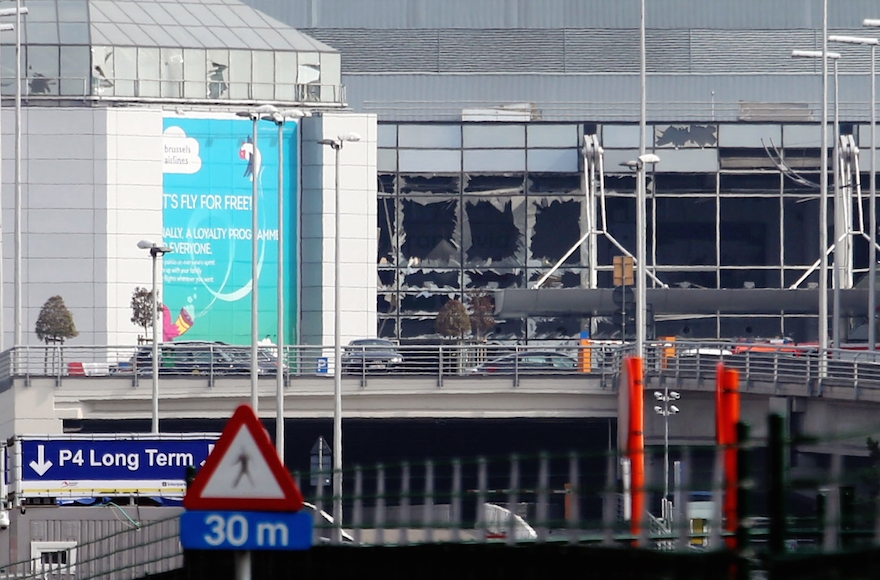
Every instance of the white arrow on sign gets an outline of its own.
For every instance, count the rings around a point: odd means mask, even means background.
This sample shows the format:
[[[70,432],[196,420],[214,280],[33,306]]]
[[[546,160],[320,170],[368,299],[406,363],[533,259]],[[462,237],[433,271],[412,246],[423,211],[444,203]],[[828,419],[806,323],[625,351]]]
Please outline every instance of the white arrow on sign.
[[[31,461],[29,464],[32,469],[40,476],[42,476],[51,468],[53,464],[51,461],[45,460],[45,452],[44,445],[38,445],[37,461]]]

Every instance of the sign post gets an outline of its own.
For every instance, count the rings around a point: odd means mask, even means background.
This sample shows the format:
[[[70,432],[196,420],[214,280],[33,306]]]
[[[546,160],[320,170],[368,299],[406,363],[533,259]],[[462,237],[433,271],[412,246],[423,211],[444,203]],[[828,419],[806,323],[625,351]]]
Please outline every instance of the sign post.
[[[182,546],[188,549],[218,549],[235,551],[237,580],[251,580],[251,550],[304,550],[311,547],[313,522],[309,513],[301,511],[303,500],[299,490],[281,462],[266,431],[250,406],[240,405],[224,428],[216,445],[188,489],[183,501],[186,511],[180,517],[180,538]]]

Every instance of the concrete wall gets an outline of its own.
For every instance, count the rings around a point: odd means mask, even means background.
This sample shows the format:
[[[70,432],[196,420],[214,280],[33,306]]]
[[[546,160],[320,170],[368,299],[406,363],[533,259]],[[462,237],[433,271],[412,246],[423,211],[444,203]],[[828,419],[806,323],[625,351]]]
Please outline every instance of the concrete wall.
[[[340,236],[341,335],[343,344],[354,338],[376,336],[376,323],[377,187],[376,153],[377,143],[377,116],[339,113],[325,113],[302,120],[301,267],[302,310],[301,315],[301,340],[303,344],[332,345],[334,341],[335,217],[336,154],[339,154]],[[317,142],[323,139],[335,139],[347,133],[357,133],[362,140],[355,142],[345,142],[339,152]]]

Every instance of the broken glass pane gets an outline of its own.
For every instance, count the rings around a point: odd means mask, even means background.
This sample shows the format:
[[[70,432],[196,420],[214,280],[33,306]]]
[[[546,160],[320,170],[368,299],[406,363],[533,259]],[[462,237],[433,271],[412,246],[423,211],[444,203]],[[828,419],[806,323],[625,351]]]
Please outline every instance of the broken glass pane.
[[[563,200],[551,198],[531,199],[529,224],[535,224],[530,232],[529,265],[550,267],[557,263],[562,257],[583,235],[585,227],[581,218],[582,204],[580,199]],[[572,253],[564,263],[568,265],[576,265],[585,262],[586,244],[581,249]]]
[[[718,129],[716,125],[708,125],[693,124],[689,125],[654,125],[654,138],[655,146],[659,148],[695,148],[712,147],[717,144],[717,133]]]
[[[524,193],[524,183],[525,175],[519,174],[479,175],[465,174],[464,194],[498,195],[520,195]]]
[[[721,219],[720,230],[720,264],[727,266],[763,266],[780,264],[780,210],[778,198],[722,198],[720,210]],[[802,240],[790,240],[801,244]]]
[[[397,250],[395,249],[397,244],[395,223],[394,198],[378,198],[377,222],[378,232],[378,263],[381,265],[392,265],[396,263]]]
[[[560,195],[582,194],[581,190],[582,178],[581,174],[551,173],[530,173],[528,176],[528,194]]]
[[[458,289],[459,285],[460,270],[442,270],[420,269],[418,270],[402,270],[401,272],[405,274],[403,278],[402,289],[411,290],[417,290],[421,289],[432,290],[449,290]]]
[[[460,177],[457,175],[442,175],[426,174],[422,175],[402,174],[400,177],[400,192],[403,194],[447,194],[458,195],[460,192]]]
[[[460,251],[457,240],[457,232],[459,224],[458,213],[458,200],[451,200],[431,202],[428,198],[400,199],[402,215],[402,230],[399,235],[402,255],[412,266],[431,267],[460,265]]]
[[[465,288],[476,288],[497,289],[522,287],[523,281],[523,272],[520,268],[508,271],[491,269],[489,270],[467,270],[465,273]]]
[[[470,266],[488,265],[505,266],[516,266],[524,264],[525,197],[515,198],[474,198],[466,199],[464,206],[466,218],[462,230],[462,245],[465,250],[465,263]]]
[[[545,280],[541,287],[544,288],[572,288],[585,287],[586,277],[587,274],[586,269],[563,269],[559,268],[552,275]],[[544,271],[530,271],[528,286],[531,287],[546,273]]]

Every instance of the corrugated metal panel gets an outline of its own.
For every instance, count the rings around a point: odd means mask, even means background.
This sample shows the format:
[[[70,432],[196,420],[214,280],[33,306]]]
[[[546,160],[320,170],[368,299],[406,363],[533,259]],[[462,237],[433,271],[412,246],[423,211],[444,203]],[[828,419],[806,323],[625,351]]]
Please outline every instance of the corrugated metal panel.
[[[798,30],[786,31],[784,35],[776,31],[738,30],[730,31],[708,30],[693,30],[689,32],[690,46],[691,72],[700,73],[735,72],[773,72],[788,65],[792,61],[791,54],[792,49],[802,47],[813,48],[816,33],[810,30]]]
[[[547,120],[574,120],[583,122],[618,120],[635,123],[638,119],[639,78],[637,74],[615,75],[437,75],[420,74],[390,75],[348,75],[343,77],[350,103],[354,110],[376,112],[381,120],[460,120],[462,108],[482,108],[522,102],[535,103],[540,118]],[[669,122],[722,120],[738,120],[741,103],[780,103],[795,102],[806,103],[818,119],[821,81],[815,74],[711,75],[682,75],[649,76],[647,85],[648,119]],[[866,83],[841,83],[841,119],[845,121],[865,121],[869,116],[865,89]]]
[[[573,0],[244,0],[249,4],[295,27],[392,29],[405,28],[638,28],[639,0],[620,0],[616,2]],[[646,22],[649,29],[729,29],[778,30],[804,28],[821,29],[822,0],[669,0],[662,2],[646,2]],[[862,19],[878,12],[876,0],[836,0],[829,8],[829,27],[857,27]]]
[[[304,33],[337,49],[342,55],[342,71],[354,73],[385,72],[438,72],[438,42],[439,30],[367,30],[345,29],[301,29]]]
[[[639,72],[639,35],[638,30],[581,30],[567,29],[565,33],[565,72]]]
[[[562,30],[485,30],[445,29],[440,32],[440,72],[494,72],[498,71],[513,72],[564,72],[565,39]]]
[[[348,73],[391,72],[439,72],[444,73],[475,72],[496,73],[501,72],[636,73],[639,67],[639,43],[637,30],[584,29],[534,30],[493,29],[377,30],[308,28],[301,31],[343,53],[343,69]],[[776,73],[783,67],[805,72],[818,70],[816,61],[790,58],[792,48],[816,49],[821,36],[817,31],[802,29],[781,34],[777,31],[733,30],[651,30],[646,37],[648,73]],[[867,72],[869,65],[869,51],[857,46],[831,46],[843,53],[840,65],[841,72]],[[833,31],[842,34],[864,34],[859,28]]]

